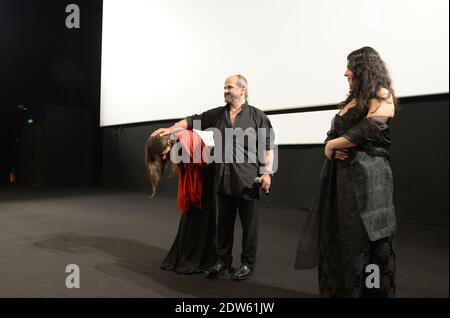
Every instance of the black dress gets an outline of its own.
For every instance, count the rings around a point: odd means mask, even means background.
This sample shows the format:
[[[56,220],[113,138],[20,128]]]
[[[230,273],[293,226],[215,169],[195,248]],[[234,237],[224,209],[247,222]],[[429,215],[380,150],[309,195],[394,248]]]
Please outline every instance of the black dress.
[[[318,194],[301,235],[297,254],[296,269],[312,268],[318,264],[320,296],[325,297],[393,297],[395,292],[395,257],[392,242],[396,227],[396,220],[393,202],[393,180],[389,160],[390,132],[387,124],[372,118],[368,118],[356,108],[352,108],[342,116],[335,115],[327,140],[344,137],[358,146],[349,150],[349,159],[344,161],[336,160],[326,160],[322,169]],[[379,286],[366,285],[366,279],[373,280],[370,264],[375,264],[379,270]]]
[[[216,226],[215,199],[213,194],[214,174],[214,164],[209,164],[203,168],[202,209],[192,208],[187,212],[182,214],[179,225],[177,234],[172,246],[168,254],[162,263],[161,269],[186,274],[201,273],[216,263],[216,251],[215,244]]]

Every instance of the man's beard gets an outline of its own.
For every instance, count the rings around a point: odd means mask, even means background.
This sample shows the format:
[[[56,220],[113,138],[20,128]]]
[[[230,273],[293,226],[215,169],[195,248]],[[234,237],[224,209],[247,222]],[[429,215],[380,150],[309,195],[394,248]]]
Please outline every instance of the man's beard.
[[[234,100],[233,96],[230,94],[225,94],[224,97],[225,102],[228,104],[228,103],[232,103]]]

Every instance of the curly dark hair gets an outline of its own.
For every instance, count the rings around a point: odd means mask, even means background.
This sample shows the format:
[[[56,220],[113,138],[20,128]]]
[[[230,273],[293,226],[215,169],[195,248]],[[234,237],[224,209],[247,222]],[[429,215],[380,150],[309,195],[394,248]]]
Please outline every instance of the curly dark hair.
[[[348,62],[347,68],[353,73],[352,82],[347,98],[338,107],[342,108],[354,99],[356,103],[356,106],[362,113],[367,114],[369,110],[370,100],[374,98],[381,102],[392,97],[394,105],[397,105],[397,100],[392,86],[392,82],[388,71],[384,62],[376,50],[370,47],[364,47],[350,53],[347,58]],[[384,88],[388,90],[389,92],[388,96],[384,97],[380,96],[380,90]]]

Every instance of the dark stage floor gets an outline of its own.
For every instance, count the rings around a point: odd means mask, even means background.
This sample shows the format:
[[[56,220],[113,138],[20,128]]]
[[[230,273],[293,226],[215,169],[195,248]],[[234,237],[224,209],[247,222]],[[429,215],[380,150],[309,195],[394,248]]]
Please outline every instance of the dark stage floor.
[[[159,265],[169,248],[177,230],[179,217],[176,207],[175,198],[160,196],[148,201],[146,193],[112,191],[97,189],[46,189],[30,188],[12,185],[2,185],[0,191],[0,297],[289,297],[318,297],[317,270],[299,271],[293,269],[299,231],[305,216],[305,210],[279,210],[260,205],[260,235],[257,268],[253,279],[242,282],[236,282],[228,278],[217,280],[208,280],[200,274],[186,276],[160,270]],[[397,262],[397,297],[449,297],[448,237],[448,225],[442,226],[419,224],[401,224],[396,240]],[[65,283],[67,273],[65,269],[68,264],[77,264],[80,268],[80,289],[67,289]],[[240,240],[240,228],[238,224],[235,242],[235,266],[239,266]]]

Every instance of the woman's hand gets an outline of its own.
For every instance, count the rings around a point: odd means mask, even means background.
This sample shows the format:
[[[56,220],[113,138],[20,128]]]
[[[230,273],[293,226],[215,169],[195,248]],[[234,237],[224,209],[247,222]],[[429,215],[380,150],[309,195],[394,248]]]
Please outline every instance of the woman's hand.
[[[324,152],[327,159],[330,160],[335,160],[333,159],[342,160],[347,160],[349,157],[349,153],[348,155],[349,148],[355,147],[356,145],[348,140],[344,137],[338,137],[338,138],[330,140],[326,143]]]
[[[324,153],[327,159],[329,160],[333,160],[334,158],[334,152],[333,141],[331,140],[327,142],[325,146]]]
[[[334,159],[341,160],[347,160],[349,157],[348,153],[348,149],[339,149],[334,151]]]
[[[335,149],[335,145],[334,140],[331,140],[326,143],[324,153],[328,160],[335,160],[333,159],[340,160],[347,160],[349,157],[348,152],[349,150],[345,148],[339,149]]]

